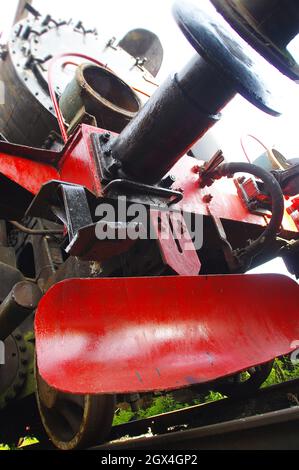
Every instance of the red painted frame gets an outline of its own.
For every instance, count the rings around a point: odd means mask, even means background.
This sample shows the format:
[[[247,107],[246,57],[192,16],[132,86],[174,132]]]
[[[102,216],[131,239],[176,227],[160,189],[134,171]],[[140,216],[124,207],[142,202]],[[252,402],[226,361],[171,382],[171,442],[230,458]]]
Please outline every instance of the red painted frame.
[[[27,190],[34,195],[38,193],[42,185],[54,179],[77,184],[84,186],[98,197],[103,195],[102,187],[98,172],[97,163],[93,154],[90,134],[95,133],[102,134],[105,130],[83,124],[77,130],[60,153],[29,148],[6,143],[0,143],[0,172]],[[183,156],[170,172],[177,179],[172,189],[181,189],[185,195],[177,207],[185,211],[205,215],[212,213],[216,216],[225,219],[265,226],[267,222],[266,216],[251,214],[238,196],[233,180],[227,178],[218,181],[209,188],[200,189],[198,183],[198,175],[193,171],[194,163],[194,157]],[[292,217],[286,211],[283,223],[283,229],[297,233],[298,229]],[[211,200],[208,205],[203,198],[208,194],[212,196]]]

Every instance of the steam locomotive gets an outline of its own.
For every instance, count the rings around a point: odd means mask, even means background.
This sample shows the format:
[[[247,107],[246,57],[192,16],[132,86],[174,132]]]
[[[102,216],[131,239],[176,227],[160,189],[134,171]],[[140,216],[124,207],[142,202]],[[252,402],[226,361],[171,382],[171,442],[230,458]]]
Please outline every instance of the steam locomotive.
[[[299,66],[285,47],[299,31],[299,7],[296,1],[211,0],[218,11],[211,16],[197,5],[177,0],[172,10],[177,24],[196,52],[183,69],[173,74],[159,87],[155,81],[164,56],[159,37],[144,29],[132,30],[118,43],[84,27],[83,22],[63,21],[41,14],[28,4],[28,16],[14,26],[9,41],[1,50],[0,79],[5,84],[5,105],[0,107],[0,276],[0,338],[5,350],[5,361],[0,366],[0,408],[11,407],[15,401],[35,392],[42,424],[55,447],[66,450],[87,447],[109,437],[117,396],[206,385],[228,394],[241,394],[260,386],[269,374],[274,358],[294,352],[299,334],[297,283],[285,275],[244,275],[248,270],[280,255],[293,275],[299,275],[299,181],[299,165],[269,151],[265,162],[228,162],[221,151],[196,158],[188,151],[221,117],[221,110],[238,92],[263,112],[276,116],[281,110],[270,76],[281,73],[293,80],[299,79]],[[264,68],[260,67],[255,50],[264,57]],[[242,371],[248,371],[248,380],[240,381]]]

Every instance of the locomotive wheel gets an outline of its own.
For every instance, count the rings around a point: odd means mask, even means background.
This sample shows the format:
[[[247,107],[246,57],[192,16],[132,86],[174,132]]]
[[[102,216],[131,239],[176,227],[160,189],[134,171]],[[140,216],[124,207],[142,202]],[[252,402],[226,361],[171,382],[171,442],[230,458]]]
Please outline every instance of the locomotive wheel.
[[[273,366],[274,360],[251,368],[247,370],[234,375],[224,379],[220,381],[215,384],[215,390],[229,397],[240,397],[248,395],[255,392],[259,388],[268,377],[271,371]]]
[[[36,394],[39,411],[43,425],[52,443],[60,450],[72,450],[89,447],[100,443],[108,437],[111,429],[115,407],[115,397],[112,395],[75,395],[61,392],[50,387],[42,378],[36,369],[36,377],[37,389]]]

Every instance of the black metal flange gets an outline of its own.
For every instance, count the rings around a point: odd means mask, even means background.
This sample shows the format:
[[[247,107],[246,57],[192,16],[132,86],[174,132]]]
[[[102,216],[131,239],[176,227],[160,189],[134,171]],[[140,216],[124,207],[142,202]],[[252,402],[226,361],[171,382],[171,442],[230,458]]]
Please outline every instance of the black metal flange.
[[[188,40],[201,57],[205,59],[208,63],[216,68],[218,73],[223,74],[232,84],[236,91],[258,108],[272,115],[276,116],[280,114],[280,105],[275,95],[275,90],[272,84],[272,76],[267,76],[267,63],[263,64],[257,55],[219,15],[210,16],[209,14],[192,4],[180,0],[176,2],[173,8],[173,13],[178,25]]]
[[[291,54],[287,49],[287,45],[299,32],[299,4],[298,0],[261,0],[257,1],[247,0],[211,0],[211,2],[236,31],[259,53],[285,75],[294,80],[299,80],[299,65]]]

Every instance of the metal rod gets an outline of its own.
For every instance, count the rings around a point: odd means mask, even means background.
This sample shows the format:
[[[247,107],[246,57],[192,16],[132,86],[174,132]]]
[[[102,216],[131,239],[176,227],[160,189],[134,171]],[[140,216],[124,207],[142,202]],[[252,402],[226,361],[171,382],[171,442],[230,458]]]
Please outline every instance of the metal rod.
[[[37,307],[39,300],[41,299],[42,293],[37,285],[28,281],[21,281],[15,285],[11,291],[2,303],[0,307],[0,340],[3,341],[32,313]]]
[[[161,179],[184,153],[219,120],[221,109],[233,98],[236,93],[231,83],[215,68],[198,55],[195,55],[182,71],[168,78],[152,96],[137,115],[111,144],[112,155],[121,162],[122,170],[126,177],[144,183],[153,184],[159,182]]]
[[[9,222],[16,228],[21,231],[27,234],[32,235],[60,235],[64,233],[64,229],[40,229],[42,230],[32,229],[28,228],[16,221],[10,220]]]

